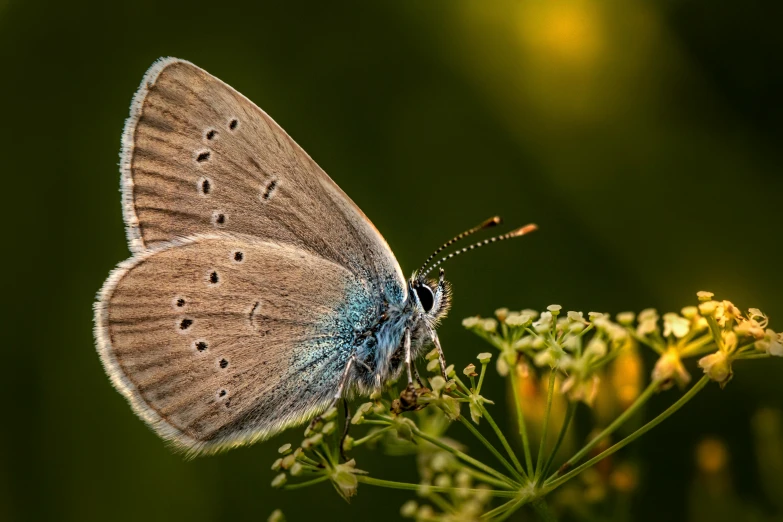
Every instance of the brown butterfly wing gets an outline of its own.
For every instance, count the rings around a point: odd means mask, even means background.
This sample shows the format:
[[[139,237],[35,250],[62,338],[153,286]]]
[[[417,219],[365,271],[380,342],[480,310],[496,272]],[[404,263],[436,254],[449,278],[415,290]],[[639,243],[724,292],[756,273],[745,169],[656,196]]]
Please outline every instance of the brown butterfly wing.
[[[159,61],[151,67],[134,99],[131,115],[126,125],[121,162],[125,219],[131,249],[136,252],[182,237],[219,231],[227,231],[292,245],[337,263],[370,282],[390,301],[404,300],[405,279],[386,242],[362,212],[308,155],[262,110],[229,86],[189,62],[168,58]]]
[[[222,235],[198,237],[166,244],[132,258],[117,268],[105,284],[96,307],[96,336],[102,361],[115,386],[127,397],[135,411],[164,438],[194,454],[206,452],[266,438],[322,410],[331,400],[351,351],[338,349],[353,335],[353,323],[345,313],[347,299],[368,298],[366,285],[340,265],[295,247],[265,242],[249,237]]]

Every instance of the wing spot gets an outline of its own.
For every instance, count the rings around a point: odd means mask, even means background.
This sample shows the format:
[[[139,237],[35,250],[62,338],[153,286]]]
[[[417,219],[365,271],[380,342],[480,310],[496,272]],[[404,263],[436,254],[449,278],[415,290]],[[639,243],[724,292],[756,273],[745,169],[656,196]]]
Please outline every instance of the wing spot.
[[[267,201],[272,197],[273,193],[277,187],[278,183],[277,180],[273,180],[268,183],[262,195],[262,200]]]
[[[216,271],[213,271],[209,276],[209,280],[211,284],[217,284],[219,281],[219,277]]]
[[[184,319],[182,319],[179,326],[180,330],[186,330],[192,326],[194,320],[187,318]]]
[[[208,151],[204,151],[200,153],[199,153],[197,157],[197,162],[202,163],[206,161],[210,158],[211,153]]]
[[[219,361],[219,365],[221,369],[223,369],[227,368],[228,364],[229,364],[227,360],[224,358]]]
[[[218,394],[219,397],[224,397],[227,393],[228,392],[224,389],[221,389]]]
[[[207,343],[204,341],[197,341],[195,344],[196,349],[200,352],[204,352],[208,347]]]
[[[237,128],[239,121],[235,118],[231,120],[228,127],[229,127],[229,129],[233,131],[234,130]]]
[[[184,307],[186,303],[184,298],[183,298],[179,297],[181,298],[176,298],[175,303],[176,306],[182,308],[180,307]]]
[[[207,178],[201,178],[198,183],[200,193],[205,196],[209,195],[213,189],[211,181]]]
[[[240,263],[244,260],[244,256],[243,252],[239,251],[235,251],[233,257],[234,261]]]
[[[206,139],[208,140],[212,140],[216,137],[217,133],[218,132],[214,129],[210,129],[206,134]]]
[[[225,225],[228,219],[226,214],[218,211],[214,211],[212,217],[213,224],[218,227],[221,227]]]

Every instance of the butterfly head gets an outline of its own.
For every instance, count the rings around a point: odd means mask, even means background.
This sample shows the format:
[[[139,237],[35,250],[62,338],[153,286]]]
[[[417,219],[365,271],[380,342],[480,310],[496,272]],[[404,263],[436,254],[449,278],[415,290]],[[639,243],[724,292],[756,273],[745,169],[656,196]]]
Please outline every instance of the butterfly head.
[[[438,280],[427,278],[424,274],[416,273],[411,279],[409,283],[409,291],[412,302],[415,303],[418,310],[428,321],[433,326],[439,321],[446,316],[451,304],[451,287],[444,277],[444,272],[441,268]]]

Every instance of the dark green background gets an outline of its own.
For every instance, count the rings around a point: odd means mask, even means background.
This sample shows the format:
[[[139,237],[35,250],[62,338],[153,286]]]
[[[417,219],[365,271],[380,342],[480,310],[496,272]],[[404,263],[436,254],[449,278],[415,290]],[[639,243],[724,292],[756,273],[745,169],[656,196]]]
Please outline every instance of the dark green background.
[[[407,495],[365,487],[349,507],[325,485],[299,493],[271,490],[269,466],[281,441],[301,439],[299,429],[263,444],[189,462],[172,453],[133,414],[105,377],[92,343],[92,301],[108,272],[128,255],[121,215],[117,162],[121,131],[131,98],[145,70],[159,56],[173,55],[193,61],[255,100],[290,133],[374,221],[409,274],[439,242],[491,215],[502,214],[509,227],[537,221],[540,233],[485,249],[448,265],[456,303],[440,334],[448,357],[459,366],[484,347],[460,327],[460,318],[504,306],[541,308],[556,302],[569,309],[617,312],[654,306],[664,313],[695,302],[695,291],[709,289],[745,308],[755,305],[771,315],[774,328],[783,329],[781,121],[780,3],[643,2],[584,0],[541,2],[460,1],[332,2],[209,2],[0,0],[0,129],[4,243],[2,275],[3,419],[0,434],[0,520],[265,520],[274,507],[282,507],[291,520],[391,520]],[[734,380],[723,392],[712,386],[683,411],[638,443],[648,472],[635,504],[636,520],[684,520],[694,442],[707,433],[728,441],[736,487],[748,501],[768,506],[757,479],[748,418],[759,405],[783,406],[783,360],[740,363]],[[387,477],[413,479],[414,461],[358,452],[359,466]],[[655,399],[648,414],[671,402],[676,392]],[[500,379],[492,378],[490,395],[501,397]]]

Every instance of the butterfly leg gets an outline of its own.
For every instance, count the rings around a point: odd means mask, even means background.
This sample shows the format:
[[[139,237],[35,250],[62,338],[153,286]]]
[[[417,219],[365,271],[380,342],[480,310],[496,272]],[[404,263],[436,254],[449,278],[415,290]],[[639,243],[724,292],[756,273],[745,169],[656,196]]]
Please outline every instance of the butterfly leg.
[[[410,330],[406,328],[404,335],[404,339],[405,361],[407,371],[408,387],[413,385],[412,358],[411,353],[411,337]]]
[[[430,330],[431,338],[434,344],[437,351],[442,374],[442,375],[445,380],[449,380],[446,371],[446,364],[445,357],[436,332],[434,330]]]
[[[356,361],[356,355],[354,352],[348,360],[344,369],[335,394],[329,406],[325,411],[327,411],[336,406],[340,399],[341,399],[349,378],[354,364]],[[313,429],[317,423],[322,419],[321,415],[317,415],[310,423],[309,428]],[[346,418],[346,422],[350,421]]]

